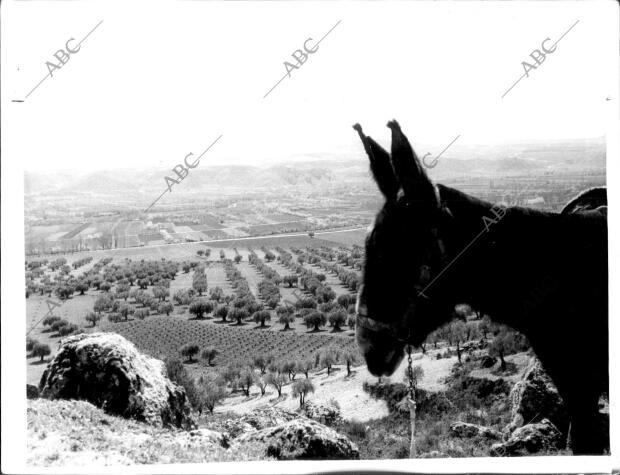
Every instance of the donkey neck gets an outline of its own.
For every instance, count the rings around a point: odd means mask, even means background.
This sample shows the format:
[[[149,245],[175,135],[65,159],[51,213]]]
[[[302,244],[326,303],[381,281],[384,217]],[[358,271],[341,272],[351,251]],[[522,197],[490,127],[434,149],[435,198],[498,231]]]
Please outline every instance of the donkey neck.
[[[449,293],[455,304],[466,303],[475,309],[488,314],[494,321],[507,324],[520,331],[526,331],[533,325],[547,306],[545,302],[571,270],[568,263],[570,255],[578,248],[592,247],[593,233],[587,219],[578,215],[564,215],[518,207],[499,208],[488,202],[474,198],[451,188],[439,185],[442,203],[451,211],[453,227],[446,238],[453,269],[445,279],[444,293]]]

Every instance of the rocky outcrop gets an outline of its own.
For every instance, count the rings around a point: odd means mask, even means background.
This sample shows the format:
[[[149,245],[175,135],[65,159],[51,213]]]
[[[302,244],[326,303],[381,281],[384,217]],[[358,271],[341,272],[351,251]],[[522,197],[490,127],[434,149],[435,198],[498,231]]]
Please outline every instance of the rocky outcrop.
[[[501,440],[502,436],[500,432],[491,428],[470,423],[462,422],[453,422],[450,427],[450,434],[455,437],[464,438],[471,438],[478,437],[486,439],[490,439]]]
[[[332,426],[338,424],[342,419],[340,408],[337,403],[333,402],[324,403],[320,402],[309,401],[305,403],[304,411],[306,416],[328,426]]]
[[[194,425],[189,415],[189,405],[183,388],[170,381],[166,375],[163,362],[140,353],[133,344],[118,334],[109,333],[78,334],[64,339],[59,350],[44,372],[39,386],[41,397],[51,399],[77,399],[86,400],[112,414],[134,419],[158,426],[170,426],[190,428]]]
[[[513,431],[509,438],[505,442],[494,444],[491,448],[491,456],[506,456],[529,455],[549,450],[554,451],[561,449],[565,442],[564,438],[560,432],[547,418],[538,423],[527,424]]]
[[[281,460],[302,459],[359,459],[359,451],[357,446],[346,437],[325,426],[311,419],[300,418],[269,428],[245,434],[236,439],[231,449],[238,447],[241,451],[244,444],[258,443],[265,447],[265,455],[274,457]]]
[[[525,372],[521,380],[517,382],[511,391],[510,398],[512,407],[511,420],[505,432],[509,434],[525,424],[538,422],[546,418],[563,434],[568,434],[569,419],[560,394],[538,360],[534,359]]]

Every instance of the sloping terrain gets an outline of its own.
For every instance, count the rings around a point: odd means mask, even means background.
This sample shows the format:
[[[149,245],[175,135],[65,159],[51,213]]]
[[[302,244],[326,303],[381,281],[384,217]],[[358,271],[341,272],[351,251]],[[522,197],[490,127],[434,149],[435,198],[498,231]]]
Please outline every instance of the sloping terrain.
[[[194,436],[188,431],[163,429],[130,420],[108,415],[88,402],[37,399],[28,403],[27,416],[27,465],[64,467],[71,466],[89,466],[173,463],[195,463],[229,461],[260,460],[267,459],[259,449],[244,445],[244,450],[229,451],[208,437]]]

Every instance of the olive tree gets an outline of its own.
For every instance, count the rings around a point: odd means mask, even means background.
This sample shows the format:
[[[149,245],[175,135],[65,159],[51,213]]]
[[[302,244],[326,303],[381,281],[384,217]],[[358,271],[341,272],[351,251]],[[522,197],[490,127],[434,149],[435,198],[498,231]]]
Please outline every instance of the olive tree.
[[[324,326],[326,323],[326,319],[325,315],[321,312],[317,311],[314,311],[304,316],[304,322],[307,328],[313,328],[313,331],[318,332],[320,326]]]
[[[331,347],[324,348],[319,354],[319,362],[320,366],[327,369],[327,375],[329,376],[331,372],[333,365],[337,363],[341,355],[339,350],[335,347]]]
[[[89,312],[85,317],[85,321],[92,323],[93,328],[98,322],[101,318],[101,315],[95,312]]]
[[[345,324],[347,317],[346,311],[341,310],[337,310],[329,313],[329,321],[333,328],[333,332],[337,332],[341,331],[341,326]]]
[[[170,302],[163,302],[159,304],[158,309],[158,313],[162,314],[166,314],[166,316],[169,316],[174,310],[174,305]]]
[[[199,352],[199,347],[197,344],[193,343],[188,343],[181,347],[180,352],[181,356],[182,356],[186,357],[188,362],[192,362],[193,361],[193,357]]]
[[[209,313],[213,311],[214,306],[212,302],[208,300],[204,299],[196,299],[190,304],[189,308],[189,312],[194,315],[195,315],[197,319],[202,319],[205,313]]]
[[[271,316],[270,312],[265,310],[260,310],[262,311],[258,311],[253,314],[253,319],[255,323],[260,323],[260,327],[265,327],[265,322],[271,320]]]
[[[206,347],[201,353],[201,357],[205,360],[206,360],[208,365],[211,365],[214,358],[219,354],[218,350],[213,347]]]
[[[281,397],[282,395],[282,389],[283,385],[287,382],[287,375],[276,370],[267,374],[265,378],[268,384],[272,384],[278,393],[278,396]]]
[[[198,388],[197,390],[199,403],[198,408],[201,414],[203,407],[209,410],[209,413],[212,414],[216,405],[220,403],[226,396],[226,390],[223,381],[220,379],[206,379],[201,376],[198,381]]]
[[[44,361],[44,357],[50,355],[51,353],[51,349],[49,345],[47,344],[37,343],[37,344],[33,346],[32,353],[32,355],[36,357],[40,357],[40,362]]]
[[[293,384],[292,391],[292,396],[295,397],[299,396],[300,400],[300,408],[304,407],[307,395],[315,391],[315,388],[310,379],[302,379],[297,381]]]
[[[276,313],[278,317],[278,322],[284,325],[284,330],[290,330],[290,324],[294,322],[295,318],[294,315],[294,311],[292,307],[285,306],[281,306],[276,309]]]

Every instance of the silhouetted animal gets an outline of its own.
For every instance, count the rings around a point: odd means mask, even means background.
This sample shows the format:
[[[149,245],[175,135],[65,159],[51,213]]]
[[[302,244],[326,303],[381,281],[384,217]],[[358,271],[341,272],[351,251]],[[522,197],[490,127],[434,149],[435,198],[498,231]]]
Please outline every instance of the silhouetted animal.
[[[357,339],[371,373],[377,376],[392,374],[402,360],[405,343],[420,346],[431,332],[452,319],[456,305],[464,303],[527,336],[535,352],[565,401],[571,420],[571,439],[574,454],[599,454],[608,449],[609,437],[599,418],[598,401],[602,392],[608,391],[608,292],[606,195],[605,189],[592,189],[574,200],[559,214],[518,207],[500,207],[431,181],[398,124],[392,120],[388,125],[392,135],[391,156],[355,124],[370,159],[371,172],[386,201],[366,239],[366,252],[363,282],[358,294]]]

